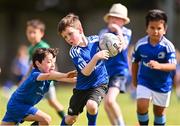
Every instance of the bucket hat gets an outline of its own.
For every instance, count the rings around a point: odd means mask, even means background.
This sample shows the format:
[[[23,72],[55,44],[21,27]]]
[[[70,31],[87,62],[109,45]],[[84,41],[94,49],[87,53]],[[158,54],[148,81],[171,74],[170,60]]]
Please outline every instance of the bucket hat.
[[[131,21],[130,20],[128,17],[128,12],[127,8],[123,5],[119,3],[115,3],[117,4],[113,4],[109,11],[109,13],[107,13],[104,17],[104,21],[107,22],[109,16],[111,16],[121,18],[125,20],[125,24],[127,24]]]

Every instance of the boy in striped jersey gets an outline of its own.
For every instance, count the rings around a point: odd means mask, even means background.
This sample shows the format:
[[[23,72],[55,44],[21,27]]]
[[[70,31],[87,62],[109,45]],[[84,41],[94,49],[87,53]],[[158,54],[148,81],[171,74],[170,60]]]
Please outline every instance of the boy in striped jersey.
[[[98,107],[107,90],[108,77],[106,69],[103,60],[107,60],[109,58],[109,54],[107,50],[104,50],[100,51],[99,44],[99,37],[97,36],[92,36],[86,37],[84,34],[82,26],[78,16],[77,16],[73,14],[69,14],[62,19],[61,19],[58,25],[58,29],[59,35],[63,37],[68,44],[72,45],[72,48],[70,50],[70,55],[78,73],[76,86],[73,90],[73,94],[70,100],[68,111],[68,115],[62,120],[61,125],[70,125],[74,124],[79,114],[83,112],[84,105],[85,106],[86,106],[87,111],[88,125],[96,125],[96,120],[98,112]]]
[[[176,57],[174,45],[164,36],[166,32],[167,28],[167,17],[164,11],[158,10],[150,10],[146,16],[146,29],[147,35],[139,40],[136,45],[134,50],[132,62],[132,80],[135,87],[137,87],[137,115],[140,125],[148,125],[149,118],[148,115],[148,109],[150,100],[152,100],[153,105],[154,119],[154,125],[165,125],[166,121],[165,114],[165,110],[169,105],[170,97],[173,81],[173,76],[172,72],[176,69]]]

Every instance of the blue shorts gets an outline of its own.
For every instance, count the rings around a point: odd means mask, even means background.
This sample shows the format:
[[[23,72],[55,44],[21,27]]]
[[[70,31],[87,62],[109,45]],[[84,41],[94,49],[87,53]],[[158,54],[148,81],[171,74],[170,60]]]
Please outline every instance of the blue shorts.
[[[115,87],[119,89],[121,93],[127,92],[126,91],[127,84],[128,82],[128,78],[129,80],[128,76],[124,76],[117,75],[110,77],[109,82],[108,88],[109,87],[110,88],[111,87]]]
[[[4,122],[15,122],[16,124],[24,121],[22,120],[27,116],[31,114],[31,115],[35,115],[38,110],[38,109],[32,106],[22,105],[17,105],[19,106],[12,108],[8,108],[7,106],[7,110],[5,115],[3,119],[1,120]]]

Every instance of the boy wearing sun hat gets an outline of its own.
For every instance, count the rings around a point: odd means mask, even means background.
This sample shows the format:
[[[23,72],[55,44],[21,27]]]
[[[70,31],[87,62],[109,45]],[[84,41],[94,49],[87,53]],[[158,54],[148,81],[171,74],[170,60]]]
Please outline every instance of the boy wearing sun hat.
[[[125,125],[121,111],[119,106],[117,102],[116,101],[117,95],[118,97],[119,92],[125,92],[126,88],[126,84],[128,80],[129,76],[128,62],[127,58],[128,50],[127,48],[130,42],[131,37],[132,35],[132,31],[124,26],[130,22],[130,20],[128,16],[128,12],[127,8],[123,5],[119,3],[115,3],[117,4],[113,4],[108,13],[104,16],[104,20],[107,24],[107,27],[101,30],[99,34],[100,37],[102,37],[104,33],[112,33],[124,39],[124,47],[122,52],[121,52],[117,55],[113,57],[110,57],[105,63],[108,72],[109,78],[109,86],[108,84],[109,89],[107,94],[105,97],[105,109],[112,125],[119,125],[123,126]]]
[[[130,20],[128,16],[128,12],[127,8],[123,5],[119,3],[115,3],[117,4],[113,4],[109,11],[109,13],[107,13],[104,17],[104,21],[107,22],[108,22],[109,15],[110,16],[119,18],[124,19],[124,23],[127,24],[131,21]]]

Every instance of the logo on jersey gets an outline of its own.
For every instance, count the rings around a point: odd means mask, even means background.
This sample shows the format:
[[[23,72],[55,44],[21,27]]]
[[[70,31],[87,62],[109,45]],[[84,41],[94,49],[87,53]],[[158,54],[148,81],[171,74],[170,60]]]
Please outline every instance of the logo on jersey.
[[[165,52],[159,52],[158,55],[158,59],[162,59],[165,58]]]
[[[147,65],[149,64],[143,61],[143,65],[147,67],[150,67]]]

